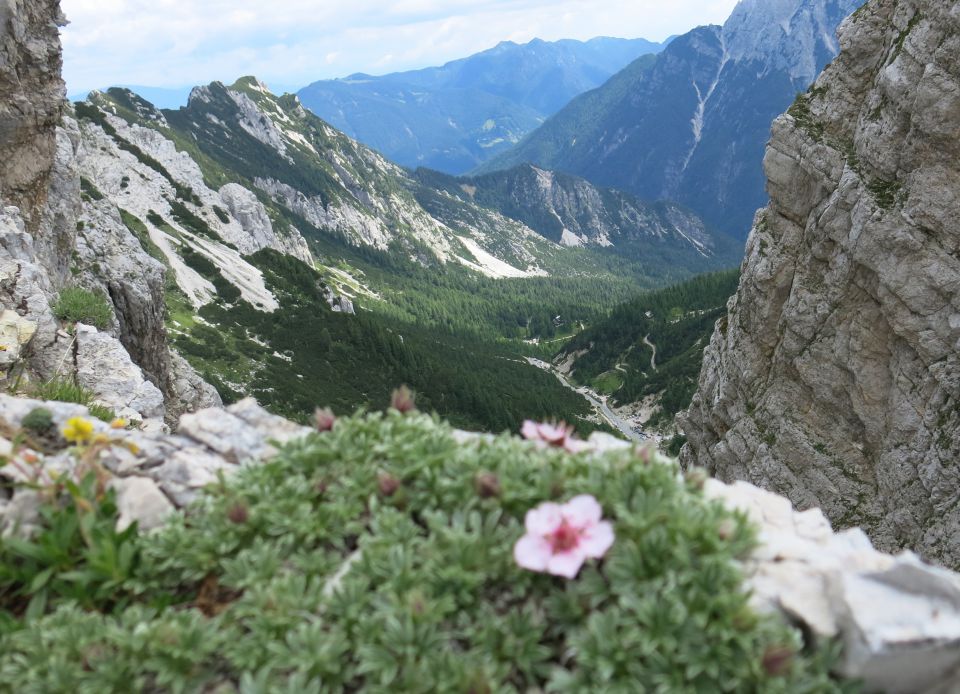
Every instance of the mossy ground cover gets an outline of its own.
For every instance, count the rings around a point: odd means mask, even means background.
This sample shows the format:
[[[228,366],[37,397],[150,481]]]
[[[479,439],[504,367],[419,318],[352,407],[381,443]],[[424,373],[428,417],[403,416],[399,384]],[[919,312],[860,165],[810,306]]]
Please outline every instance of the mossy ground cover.
[[[200,503],[153,535],[133,536],[135,551],[122,581],[113,576],[108,600],[82,606],[68,596],[51,595],[44,615],[6,615],[0,661],[0,679],[9,692],[271,692],[826,692],[850,690],[829,677],[825,653],[804,651],[800,634],[749,609],[736,559],[752,549],[756,533],[743,518],[704,498],[695,481],[683,481],[675,467],[634,452],[571,455],[505,436],[459,443],[448,425],[427,416],[394,412],[341,419],[331,430],[286,447],[273,462],[249,468],[211,488]],[[605,558],[588,563],[574,581],[527,572],[515,564],[512,547],[524,533],[524,513],[546,500],[564,501],[582,493],[595,496],[617,536]],[[0,544],[4,564],[12,558],[8,545]],[[55,586],[61,578],[54,570],[47,579]]]

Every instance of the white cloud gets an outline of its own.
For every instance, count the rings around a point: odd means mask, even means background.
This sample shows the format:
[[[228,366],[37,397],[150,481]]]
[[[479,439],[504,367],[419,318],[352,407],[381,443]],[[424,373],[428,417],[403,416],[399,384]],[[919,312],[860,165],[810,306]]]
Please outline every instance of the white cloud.
[[[446,62],[490,47],[502,40],[527,41],[532,39],[587,38],[604,35],[659,40],[701,24],[721,23],[730,13],[737,0],[539,0],[394,0],[385,6],[381,0],[217,0],[61,0],[71,25],[64,30],[65,73],[71,93],[114,84],[138,84],[156,86],[185,86],[255,74],[269,83],[291,87],[355,72],[379,72],[417,68]]]

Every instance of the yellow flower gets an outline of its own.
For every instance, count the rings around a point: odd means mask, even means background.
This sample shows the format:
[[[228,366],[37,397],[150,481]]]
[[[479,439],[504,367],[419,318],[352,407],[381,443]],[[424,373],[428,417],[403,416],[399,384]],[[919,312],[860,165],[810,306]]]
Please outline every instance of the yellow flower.
[[[129,426],[129,422],[125,419],[121,418],[115,418],[111,423],[111,429],[125,429]]]
[[[88,442],[92,438],[93,432],[93,424],[89,420],[79,417],[75,417],[68,420],[67,424],[62,431],[64,438],[69,442],[81,444]]]

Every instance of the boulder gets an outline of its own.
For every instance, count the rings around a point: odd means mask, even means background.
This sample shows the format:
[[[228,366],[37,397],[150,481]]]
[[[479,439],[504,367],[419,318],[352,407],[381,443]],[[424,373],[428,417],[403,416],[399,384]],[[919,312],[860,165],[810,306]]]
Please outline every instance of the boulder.
[[[164,399],[159,389],[145,378],[141,369],[135,365],[119,340],[90,326],[77,323],[75,355],[77,383],[94,393],[98,402],[113,409],[118,416],[139,420],[164,416]]]
[[[9,369],[20,361],[22,349],[30,342],[37,330],[37,324],[20,316],[16,312],[9,310],[3,310],[0,314],[0,378],[4,378]]]
[[[173,505],[154,480],[146,477],[130,477],[113,480],[110,485],[116,494],[116,500],[119,516],[117,523],[117,531],[123,531],[136,521],[139,530],[146,532],[160,527],[174,510]]]

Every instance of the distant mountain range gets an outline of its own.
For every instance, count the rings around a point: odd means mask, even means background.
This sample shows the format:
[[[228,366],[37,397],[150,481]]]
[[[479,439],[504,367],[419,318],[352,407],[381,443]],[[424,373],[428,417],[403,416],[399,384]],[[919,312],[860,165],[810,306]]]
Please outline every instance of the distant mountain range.
[[[640,39],[597,38],[586,42],[567,40],[552,42],[538,40],[522,45],[506,41],[489,50],[437,67],[376,77],[359,74],[342,79],[319,81],[298,92],[305,106],[343,132],[398,163],[411,168],[422,166],[453,174],[463,173],[511,147],[578,95],[599,86],[639,56],[658,53],[667,45]]]
[[[578,97],[518,145],[477,168],[482,173],[526,163],[579,175],[599,185],[628,191],[646,200],[669,199],[693,209],[714,227],[738,238],[746,238],[755,211],[766,203],[762,162],[772,120],[789,106],[839,50],[835,32],[842,20],[863,4],[863,0],[742,0],[724,26],[702,26],[671,42],[655,60],[641,58],[598,89]]]
[[[598,187],[579,177],[544,170],[531,165],[522,165],[512,169],[473,177],[455,177],[425,169],[418,169],[413,176],[430,190],[439,190],[466,203],[475,203],[525,225],[547,239],[567,248],[590,247],[604,249],[621,256],[664,267],[706,270],[711,267],[732,267],[740,262],[743,245],[724,235],[710,230],[701,219],[688,210],[669,202],[647,203],[627,193]],[[423,201],[424,206],[430,210],[430,203]]]
[[[139,85],[116,85],[116,88],[127,90],[148,102],[158,109],[176,110],[188,106],[190,94],[195,89],[194,85],[175,87],[159,87]],[[271,88],[274,92],[280,94],[297,90],[295,87],[276,84],[270,84]],[[69,95],[69,100],[74,102],[87,100],[88,92],[76,92]],[[108,91],[107,85],[101,91]]]

